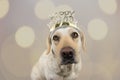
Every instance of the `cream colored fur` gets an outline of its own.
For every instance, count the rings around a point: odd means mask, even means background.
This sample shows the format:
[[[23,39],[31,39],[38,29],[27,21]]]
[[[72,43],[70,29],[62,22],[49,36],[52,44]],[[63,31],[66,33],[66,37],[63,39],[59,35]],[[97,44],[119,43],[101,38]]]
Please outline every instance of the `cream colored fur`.
[[[81,68],[82,64],[81,63],[81,53],[84,48],[85,50],[85,38],[82,32],[81,31],[79,32],[73,28],[61,28],[63,29],[56,30],[53,34],[53,35],[49,37],[48,42],[48,49],[41,55],[39,60],[33,68],[32,71],[31,76],[32,80],[79,80],[79,78],[78,78]],[[60,53],[59,53],[61,48],[66,46],[70,46],[73,47],[76,51],[76,55],[77,55],[76,59],[78,62],[77,64],[73,64],[63,65],[60,64],[61,60]],[[69,35],[71,31],[76,31],[78,32],[80,37],[79,38],[78,40],[74,41],[72,41]],[[53,43],[55,42],[51,40],[53,39],[49,39],[55,34],[59,34],[62,38],[60,43],[59,44],[55,43]],[[55,54],[53,54],[52,49],[55,50]]]

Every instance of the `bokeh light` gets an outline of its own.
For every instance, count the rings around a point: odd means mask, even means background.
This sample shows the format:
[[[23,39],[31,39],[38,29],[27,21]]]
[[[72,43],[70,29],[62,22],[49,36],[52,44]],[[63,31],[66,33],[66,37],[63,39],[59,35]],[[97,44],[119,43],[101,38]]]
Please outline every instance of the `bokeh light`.
[[[43,48],[41,45],[43,45],[43,44],[40,39],[38,39],[35,41],[35,45],[30,48],[32,48],[30,54],[31,67],[32,66],[34,66],[39,59],[41,54],[42,54],[44,49]],[[44,43],[44,45],[45,45],[45,44]]]
[[[98,0],[99,4],[99,6],[101,9],[101,10],[107,14],[115,14],[117,10],[117,4],[116,0]]]
[[[33,67],[36,64],[36,62],[38,62],[39,59],[42,53],[43,54],[43,52],[47,49],[46,40],[48,39],[48,35],[45,34],[43,35],[40,34],[39,30],[38,30],[38,34],[36,34],[37,37],[36,38],[33,46],[31,46],[31,50],[29,54],[30,56],[31,65]],[[46,35],[46,36],[45,35]]]
[[[70,11],[68,10],[72,11],[73,9],[68,5],[60,5],[56,7],[54,11],[54,12],[65,11],[67,10]]]
[[[28,47],[32,45],[35,39],[35,34],[32,28],[31,28],[27,26],[23,26],[21,27],[16,31],[15,35],[15,39],[18,45],[24,48]]]
[[[29,76],[30,72],[30,67],[29,58],[29,54],[25,54],[30,52],[24,49],[23,51],[23,48],[19,47],[16,43],[14,37],[14,35],[12,35],[10,36],[4,41],[2,46],[1,49],[1,54],[0,59],[3,64],[2,64],[5,68],[6,69],[1,71],[7,71],[7,72],[8,73],[4,74],[5,72],[3,72],[3,75],[7,77],[6,75],[8,74],[13,75],[16,77],[24,77]]]
[[[8,13],[9,9],[9,4],[8,0],[0,0],[0,18],[2,18]]]
[[[101,40],[105,38],[107,34],[108,30],[107,24],[102,20],[98,19],[95,19],[91,20],[88,24],[88,32],[91,38],[95,40]]]
[[[91,75],[91,80],[112,80],[112,75],[109,74],[107,70],[103,69],[100,68],[104,65],[101,66],[101,65],[97,67],[98,66],[94,65],[96,67],[94,68],[95,72],[94,70],[92,77]]]
[[[104,63],[100,64],[100,63],[94,66],[97,68],[95,68],[96,72],[92,73],[95,75],[93,77],[94,79],[91,80],[114,80],[112,78],[114,73],[113,70],[117,69],[114,67],[117,65],[114,65],[114,62],[112,66],[110,62],[110,65],[107,61],[107,63]],[[115,64],[116,64],[116,63],[115,62]],[[97,77],[95,77],[95,76],[96,76]]]
[[[48,19],[50,14],[52,14],[53,10],[54,10],[55,6],[53,2],[49,0],[41,0],[36,4],[35,9],[35,13],[38,18],[43,19]]]
[[[99,70],[104,71],[106,71],[107,74],[109,74],[109,77],[113,75],[114,73],[115,75],[115,71],[119,65],[119,61],[112,56],[114,56],[114,52],[113,54],[108,55],[110,56],[103,57],[100,63],[98,64]]]

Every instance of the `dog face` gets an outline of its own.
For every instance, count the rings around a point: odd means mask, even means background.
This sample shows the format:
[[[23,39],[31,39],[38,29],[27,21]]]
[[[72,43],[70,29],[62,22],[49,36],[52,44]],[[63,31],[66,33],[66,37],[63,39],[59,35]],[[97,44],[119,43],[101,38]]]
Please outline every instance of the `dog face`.
[[[48,53],[50,53],[50,51],[51,51],[58,63],[59,64],[64,65],[71,64],[75,64],[79,62],[80,58],[80,54],[82,50],[85,50],[85,38],[83,34],[79,29],[72,27],[65,27],[67,26],[59,28],[58,28],[54,30],[54,31],[50,33],[50,37],[48,39],[48,47],[49,45],[48,49]]]

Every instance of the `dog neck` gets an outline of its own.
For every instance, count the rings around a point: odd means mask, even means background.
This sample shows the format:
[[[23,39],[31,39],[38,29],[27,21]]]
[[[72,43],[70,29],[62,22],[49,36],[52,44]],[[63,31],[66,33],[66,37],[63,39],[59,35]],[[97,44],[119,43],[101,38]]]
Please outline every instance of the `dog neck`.
[[[56,73],[60,76],[67,77],[68,76],[72,73],[74,65],[75,64],[69,64],[67,65],[61,65],[59,66],[60,72]]]

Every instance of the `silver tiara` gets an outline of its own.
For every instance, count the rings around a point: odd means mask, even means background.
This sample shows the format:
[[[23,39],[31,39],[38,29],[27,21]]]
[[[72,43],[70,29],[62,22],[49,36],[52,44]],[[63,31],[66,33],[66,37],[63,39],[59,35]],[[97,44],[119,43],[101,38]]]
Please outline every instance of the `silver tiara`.
[[[77,25],[77,23],[75,19],[74,18],[74,13],[76,12],[72,11],[59,11],[61,12],[57,12],[50,17],[50,19],[51,19],[49,24],[48,24],[50,31],[52,31],[56,29],[58,27],[62,27],[62,25],[69,25],[70,27],[74,27],[78,28]]]

